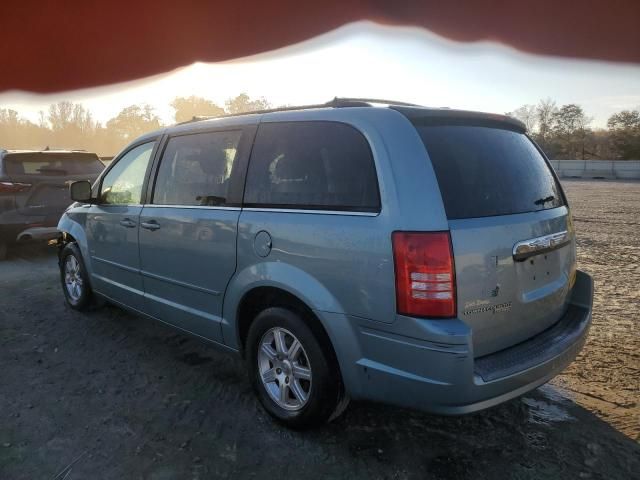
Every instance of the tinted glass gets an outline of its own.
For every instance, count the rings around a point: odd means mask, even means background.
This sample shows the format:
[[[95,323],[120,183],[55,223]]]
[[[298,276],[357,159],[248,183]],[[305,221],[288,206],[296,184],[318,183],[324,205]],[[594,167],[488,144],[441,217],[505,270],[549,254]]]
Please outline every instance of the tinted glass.
[[[67,175],[98,174],[104,169],[104,165],[95,154],[85,153],[60,153],[38,152],[36,153],[28,153],[8,154],[5,158],[5,167],[8,175],[37,175],[50,176]]]
[[[261,124],[258,130],[249,167],[244,201],[246,205],[279,208],[324,209],[330,210],[379,211],[380,205],[376,173],[371,151],[365,138],[354,128],[344,124],[332,122],[288,122]]]
[[[151,142],[135,147],[118,160],[117,162],[105,176],[102,182],[100,198],[100,204],[141,204],[141,198],[142,188],[154,144],[155,143]]]
[[[430,156],[438,181],[448,218],[453,219],[492,216],[521,213],[554,208],[564,205],[561,191],[548,165],[533,143],[523,134],[515,131],[478,126],[416,126]]]
[[[166,146],[158,172],[153,197],[153,204],[167,205],[210,206],[226,204],[230,178],[236,157],[241,135],[241,131],[226,131],[185,135],[171,138]]]

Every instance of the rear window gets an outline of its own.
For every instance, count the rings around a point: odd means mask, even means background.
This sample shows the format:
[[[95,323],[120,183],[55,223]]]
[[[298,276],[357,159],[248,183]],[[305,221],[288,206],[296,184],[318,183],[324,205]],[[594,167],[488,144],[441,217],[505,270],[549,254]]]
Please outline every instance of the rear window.
[[[532,142],[522,133],[510,130],[480,126],[416,124],[416,128],[424,143],[434,168],[443,199],[448,219],[457,219],[515,214],[555,208],[564,205],[562,193],[558,184],[545,160]]]
[[[376,173],[373,158],[368,142],[358,130],[346,124],[322,121],[267,123],[260,125],[255,141],[247,176],[244,202],[246,206],[295,209],[313,209],[376,212],[380,210],[380,204]]]
[[[46,176],[69,175],[98,174],[104,169],[104,165],[95,154],[85,153],[43,153],[23,153],[9,154],[5,156],[5,170],[8,175],[35,175]]]

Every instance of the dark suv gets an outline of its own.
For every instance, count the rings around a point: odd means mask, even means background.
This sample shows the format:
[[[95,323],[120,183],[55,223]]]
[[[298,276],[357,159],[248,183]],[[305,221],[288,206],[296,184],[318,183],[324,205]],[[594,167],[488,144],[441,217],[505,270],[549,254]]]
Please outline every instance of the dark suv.
[[[0,260],[5,258],[8,244],[31,240],[46,240],[56,236],[56,226],[61,215],[69,204],[68,187],[71,182],[78,180],[94,181],[105,167],[96,154],[83,151],[57,150],[30,151],[25,150],[0,150]]]

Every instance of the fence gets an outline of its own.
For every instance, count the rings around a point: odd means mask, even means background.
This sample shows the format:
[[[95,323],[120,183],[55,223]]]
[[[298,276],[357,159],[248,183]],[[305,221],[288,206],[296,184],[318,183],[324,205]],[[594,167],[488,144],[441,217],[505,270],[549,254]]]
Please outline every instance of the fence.
[[[558,175],[563,178],[583,178],[588,179],[592,178],[605,179],[640,179],[640,160],[626,161],[600,160],[550,160]]]

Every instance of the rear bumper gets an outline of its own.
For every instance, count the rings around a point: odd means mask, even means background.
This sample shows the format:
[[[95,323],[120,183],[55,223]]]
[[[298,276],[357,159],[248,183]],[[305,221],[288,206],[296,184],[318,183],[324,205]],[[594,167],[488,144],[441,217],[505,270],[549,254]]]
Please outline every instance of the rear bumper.
[[[337,339],[333,328],[328,329],[340,361],[345,386],[353,398],[377,401],[444,414],[464,414],[490,407],[521,395],[543,384],[558,374],[572,362],[585,343],[591,322],[593,282],[590,276],[578,271],[569,308],[564,316],[549,329],[519,344],[487,356],[473,358],[471,331],[461,320],[424,320],[401,317],[390,328],[364,320],[347,317],[353,328],[350,339],[343,331]],[[347,351],[347,343],[351,343],[351,351]],[[353,348],[353,341],[357,342],[357,348]]]
[[[0,225],[0,243],[7,243],[11,244],[16,242],[35,241],[46,241],[57,237],[60,233],[56,227],[29,227],[26,225]]]
[[[54,214],[48,216],[40,215],[24,215],[15,210],[5,212],[0,215],[0,243],[12,243],[30,240],[41,240],[45,241],[56,237],[59,233],[56,226],[59,216]]]
[[[60,234],[56,227],[31,227],[33,228],[28,228],[18,233],[17,238],[16,236],[15,241],[19,242],[32,241],[41,241],[49,240],[55,238]]]
[[[12,243],[16,241],[17,236],[20,232],[23,227],[19,225],[0,224],[0,244]]]

